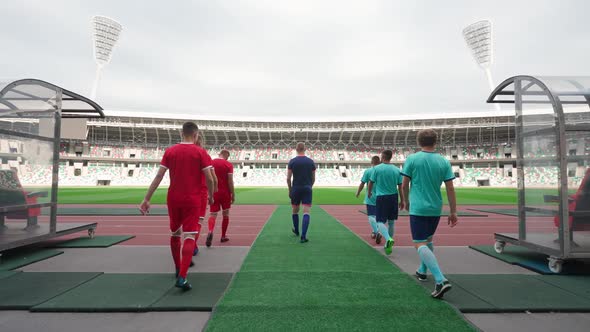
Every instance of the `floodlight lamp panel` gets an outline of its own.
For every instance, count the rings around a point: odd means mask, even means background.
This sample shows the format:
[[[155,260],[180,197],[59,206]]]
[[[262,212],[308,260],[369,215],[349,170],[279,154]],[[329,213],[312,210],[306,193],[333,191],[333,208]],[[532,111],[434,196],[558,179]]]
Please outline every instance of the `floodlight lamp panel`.
[[[96,62],[99,66],[103,66],[109,63],[111,59],[113,50],[119,38],[121,32],[123,28],[121,24],[110,18],[103,16],[94,16],[92,20],[94,47],[94,54]]]
[[[468,47],[469,47],[476,62],[481,68],[489,68],[493,61],[492,29],[492,23],[487,20],[482,20],[467,26],[463,31],[463,35]]]

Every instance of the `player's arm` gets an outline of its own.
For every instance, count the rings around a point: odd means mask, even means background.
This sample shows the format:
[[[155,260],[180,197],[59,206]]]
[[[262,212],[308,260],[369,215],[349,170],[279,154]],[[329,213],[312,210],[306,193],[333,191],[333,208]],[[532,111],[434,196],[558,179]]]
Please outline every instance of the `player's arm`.
[[[315,175],[316,173],[315,168],[312,172],[311,177],[311,182],[312,188],[315,183]]]
[[[358,198],[363,189],[365,185],[365,183],[361,181],[358,188],[355,196]]]
[[[213,177],[211,170],[210,172],[211,166],[206,168],[202,170],[204,172],[207,186],[208,190],[208,194],[209,202],[211,203],[213,202],[213,198],[215,187],[215,181]]]
[[[374,181],[370,180],[368,183],[367,190],[367,197],[370,198],[372,197],[372,193],[374,185],[375,185]]]
[[[140,212],[144,215],[148,214],[149,213],[150,205],[150,201],[156,189],[157,189],[161,182],[167,170],[166,166],[161,165],[147,192],[145,197],[140,206]]]
[[[405,198],[405,194],[403,190],[403,182],[400,184],[398,184],[398,191],[400,195],[399,203],[398,208],[399,206],[399,210],[403,210],[405,207],[405,202],[406,202]]]
[[[402,196],[404,203],[406,209],[409,210],[409,195],[410,181],[411,179],[407,176],[403,176],[402,187],[401,191],[400,192]]]
[[[448,219],[448,224],[452,227],[454,227],[457,223],[458,222],[457,211],[456,196],[454,186],[452,178],[451,180],[445,181],[445,185],[450,211]]]
[[[235,201],[234,180],[233,182],[233,173],[229,173],[228,176],[228,187],[231,197],[231,203],[233,204]]]
[[[288,169],[287,176],[287,184],[288,188],[289,196],[291,195],[292,183],[292,178],[293,172],[292,174],[292,169]]]
[[[218,179],[214,170],[214,168],[210,168],[210,172],[213,178],[214,182],[214,193],[218,192]]]

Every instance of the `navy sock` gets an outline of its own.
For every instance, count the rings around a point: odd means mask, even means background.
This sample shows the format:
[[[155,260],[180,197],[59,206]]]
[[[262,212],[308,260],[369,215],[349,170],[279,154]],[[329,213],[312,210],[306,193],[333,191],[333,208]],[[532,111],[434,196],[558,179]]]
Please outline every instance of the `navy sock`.
[[[304,214],[303,216],[302,233],[301,237],[305,240],[306,236],[308,229],[310,221],[310,217],[309,214]]]
[[[299,214],[292,214],[293,226],[295,232],[298,233],[299,233]]]

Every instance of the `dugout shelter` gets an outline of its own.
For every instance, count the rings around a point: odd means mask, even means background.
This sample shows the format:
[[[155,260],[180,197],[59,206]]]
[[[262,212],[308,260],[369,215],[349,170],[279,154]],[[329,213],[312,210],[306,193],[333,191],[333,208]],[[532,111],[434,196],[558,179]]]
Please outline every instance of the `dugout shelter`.
[[[549,256],[548,267],[552,272],[560,273],[566,260],[590,258],[590,196],[589,163],[590,125],[587,116],[590,111],[590,77],[549,77],[515,76],[506,80],[496,87],[487,100],[488,103],[503,103],[514,104],[515,114],[515,129],[517,149],[516,158],[518,193],[518,213],[519,223],[518,234],[495,233],[495,250],[501,254],[506,243],[510,243],[531,249]],[[535,180],[539,167],[554,175],[554,181],[546,184],[541,188],[530,186]]]
[[[75,224],[57,224],[57,201],[59,176],[60,142],[63,132],[72,137],[82,136],[86,133],[85,118],[104,118],[102,108],[92,100],[50,83],[35,79],[23,79],[9,82],[0,82],[0,176],[0,256],[3,251],[32,244],[68,234],[88,230],[89,236],[93,236],[97,223]],[[51,179],[51,182],[30,184],[20,182],[19,175],[23,168],[38,175],[40,179]]]

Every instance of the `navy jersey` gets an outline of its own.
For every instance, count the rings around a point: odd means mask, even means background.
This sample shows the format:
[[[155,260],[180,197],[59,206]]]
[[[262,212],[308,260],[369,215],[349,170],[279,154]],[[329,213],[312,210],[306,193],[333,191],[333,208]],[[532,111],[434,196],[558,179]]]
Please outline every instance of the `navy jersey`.
[[[291,159],[288,165],[288,169],[292,170],[293,176],[293,186],[312,186],[312,180],[313,172],[317,169],[313,160],[306,156],[298,156]]]

